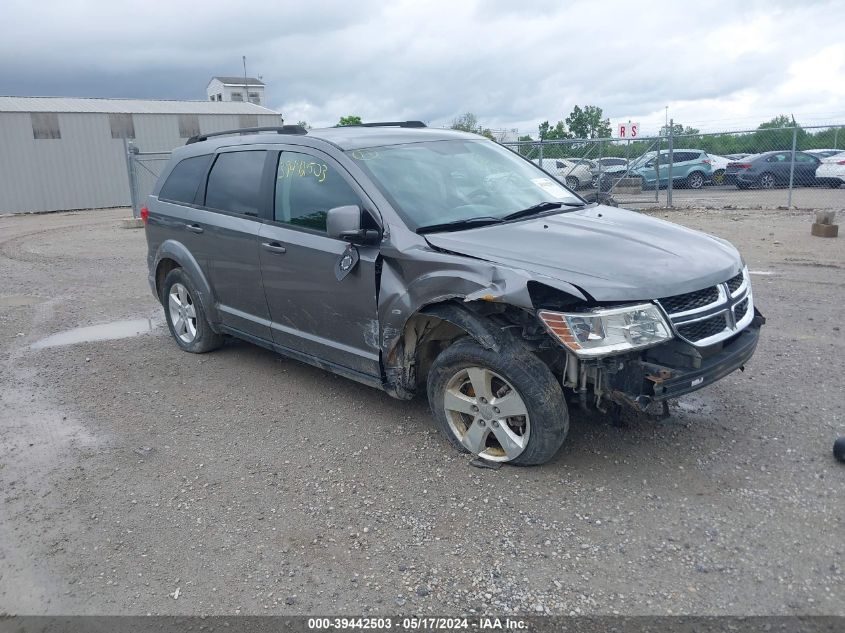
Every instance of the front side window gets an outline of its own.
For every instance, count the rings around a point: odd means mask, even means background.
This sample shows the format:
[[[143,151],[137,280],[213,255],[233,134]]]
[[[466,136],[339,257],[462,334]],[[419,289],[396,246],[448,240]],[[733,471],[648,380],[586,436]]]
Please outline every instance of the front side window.
[[[258,215],[260,204],[260,186],[267,151],[250,150],[224,153],[219,155],[209,175],[204,206],[233,213],[249,215]]]
[[[274,217],[275,221],[323,232],[326,232],[326,216],[329,209],[340,206],[353,205],[361,205],[361,199],[339,172],[325,161],[304,153],[285,151],[280,154],[277,172],[275,196]]]
[[[184,159],[175,166],[159,192],[159,199],[164,200],[189,204],[193,203],[202,180],[213,157],[212,154]]]
[[[363,149],[348,150],[347,154],[368,174],[412,230],[431,225],[483,217],[500,219],[509,214],[543,202],[583,204],[580,199],[535,165],[492,141],[460,140],[441,140]]]

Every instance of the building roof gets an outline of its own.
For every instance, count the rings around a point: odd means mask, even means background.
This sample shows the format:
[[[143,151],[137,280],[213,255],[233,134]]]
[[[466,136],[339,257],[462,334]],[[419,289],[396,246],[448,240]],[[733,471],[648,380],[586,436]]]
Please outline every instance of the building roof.
[[[226,76],[213,76],[212,80],[216,79],[227,85],[238,85],[243,86],[245,81],[251,86],[263,86],[266,84],[257,78],[250,77]]]
[[[47,112],[171,114],[280,114],[270,109],[248,102],[232,102],[173,100],[111,99],[95,98],[55,97],[32,97],[0,96],[0,112]]]

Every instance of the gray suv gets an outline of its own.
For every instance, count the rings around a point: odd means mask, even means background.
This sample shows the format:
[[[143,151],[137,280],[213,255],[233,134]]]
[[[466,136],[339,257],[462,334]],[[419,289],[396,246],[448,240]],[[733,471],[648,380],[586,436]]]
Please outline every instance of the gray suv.
[[[199,353],[219,348],[227,335],[237,337],[407,399],[423,391],[445,436],[456,448],[489,460],[524,465],[544,463],[555,455],[569,430],[568,406],[644,409],[705,386],[744,366],[754,352],[763,318],[754,306],[748,272],[738,251],[726,241],[638,213],[587,203],[548,173],[501,145],[472,134],[434,129],[414,121],[307,130],[294,126],[241,130],[192,138],[174,153],[142,211],[148,244],[149,284],[164,310],[174,341],[185,351]]]

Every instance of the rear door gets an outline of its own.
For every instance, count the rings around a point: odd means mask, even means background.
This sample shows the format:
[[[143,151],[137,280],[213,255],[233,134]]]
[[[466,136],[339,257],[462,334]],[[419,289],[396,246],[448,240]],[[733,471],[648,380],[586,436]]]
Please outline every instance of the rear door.
[[[260,256],[265,295],[270,309],[272,336],[277,344],[373,377],[380,375],[376,289],[376,263],[379,251],[377,246],[357,246],[359,261],[350,273],[339,281],[336,277],[336,265],[348,249],[346,242],[328,237],[326,233],[326,212],[333,207],[351,205],[374,211],[373,205],[341,165],[320,151],[299,147],[293,147],[280,152],[273,173],[275,195],[272,211],[260,233]]]
[[[781,184],[785,184],[789,182],[790,160],[790,152],[778,152],[766,158],[766,164],[762,172],[768,171],[773,174],[777,182]]]
[[[268,158],[268,150],[240,147],[235,149],[224,149],[218,153],[208,175],[202,206],[194,211],[194,228],[211,262],[210,283],[214,292],[223,324],[244,333],[270,341],[269,311],[262,287],[258,246],[258,238],[262,211],[267,205],[269,183],[265,179],[265,168]]]

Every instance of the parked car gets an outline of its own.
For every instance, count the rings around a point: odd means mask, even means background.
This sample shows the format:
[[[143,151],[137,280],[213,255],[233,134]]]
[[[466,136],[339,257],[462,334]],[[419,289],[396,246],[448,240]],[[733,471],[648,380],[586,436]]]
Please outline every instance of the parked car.
[[[424,392],[443,434],[456,448],[495,461],[524,465],[544,463],[555,455],[568,433],[570,401],[584,407],[630,406],[638,410],[698,390],[745,366],[755,350],[764,319],[754,306],[750,277],[739,252],[727,241],[642,214],[586,202],[532,162],[480,136],[405,122],[306,130],[298,126],[236,130],[194,137],[173,153],[141,212],[148,245],[149,284],[164,313],[173,341],[185,352],[202,353],[219,348],[230,335],[407,399]],[[394,420],[375,418],[372,427],[389,442]],[[237,354],[221,360],[237,373]]]
[[[735,161],[740,160],[750,155],[751,154],[743,153],[735,153],[733,154],[726,154],[725,157],[732,161]]]
[[[812,149],[808,150],[803,150],[808,154],[818,157],[819,159],[823,159],[831,157],[835,155],[843,152],[843,149]]]
[[[841,152],[822,159],[816,170],[815,178],[819,184],[824,184],[833,188],[839,188],[845,181],[845,151],[839,151]]]
[[[579,163],[576,159],[556,158],[552,159],[548,158],[543,158],[541,167],[545,170],[558,176],[563,180],[570,189],[575,190],[590,185],[592,178],[592,174],[588,165],[584,163]],[[540,166],[540,159],[535,159],[534,162]]]
[[[720,185],[724,184],[724,175],[728,164],[732,160],[726,157],[712,154],[708,154],[712,171],[711,182],[716,185]]]
[[[673,150],[672,180],[674,186],[683,186],[693,189],[700,189],[712,176],[712,168],[708,154],[702,150],[686,149]],[[668,166],[670,159],[669,150],[661,150],[659,156],[654,152],[649,152],[632,162],[628,171],[628,177],[641,177],[644,189],[667,186],[669,178]],[[623,166],[608,168],[606,175],[602,175],[602,190],[609,190],[614,182],[625,173],[627,169]]]
[[[764,189],[768,189],[789,184],[791,170],[793,184],[806,186],[817,184],[816,177],[816,171],[820,163],[819,158],[803,152],[795,152],[794,170],[792,167],[791,150],[784,151],[774,151],[748,156],[740,161],[728,163],[725,173],[725,184],[735,184],[738,189],[746,189],[754,186]]]
[[[624,169],[628,163],[627,159],[614,157],[604,157],[595,161],[591,170],[593,177],[591,184],[592,188],[597,188],[598,184],[598,179],[600,171],[603,172],[610,170],[616,170],[621,167]]]

